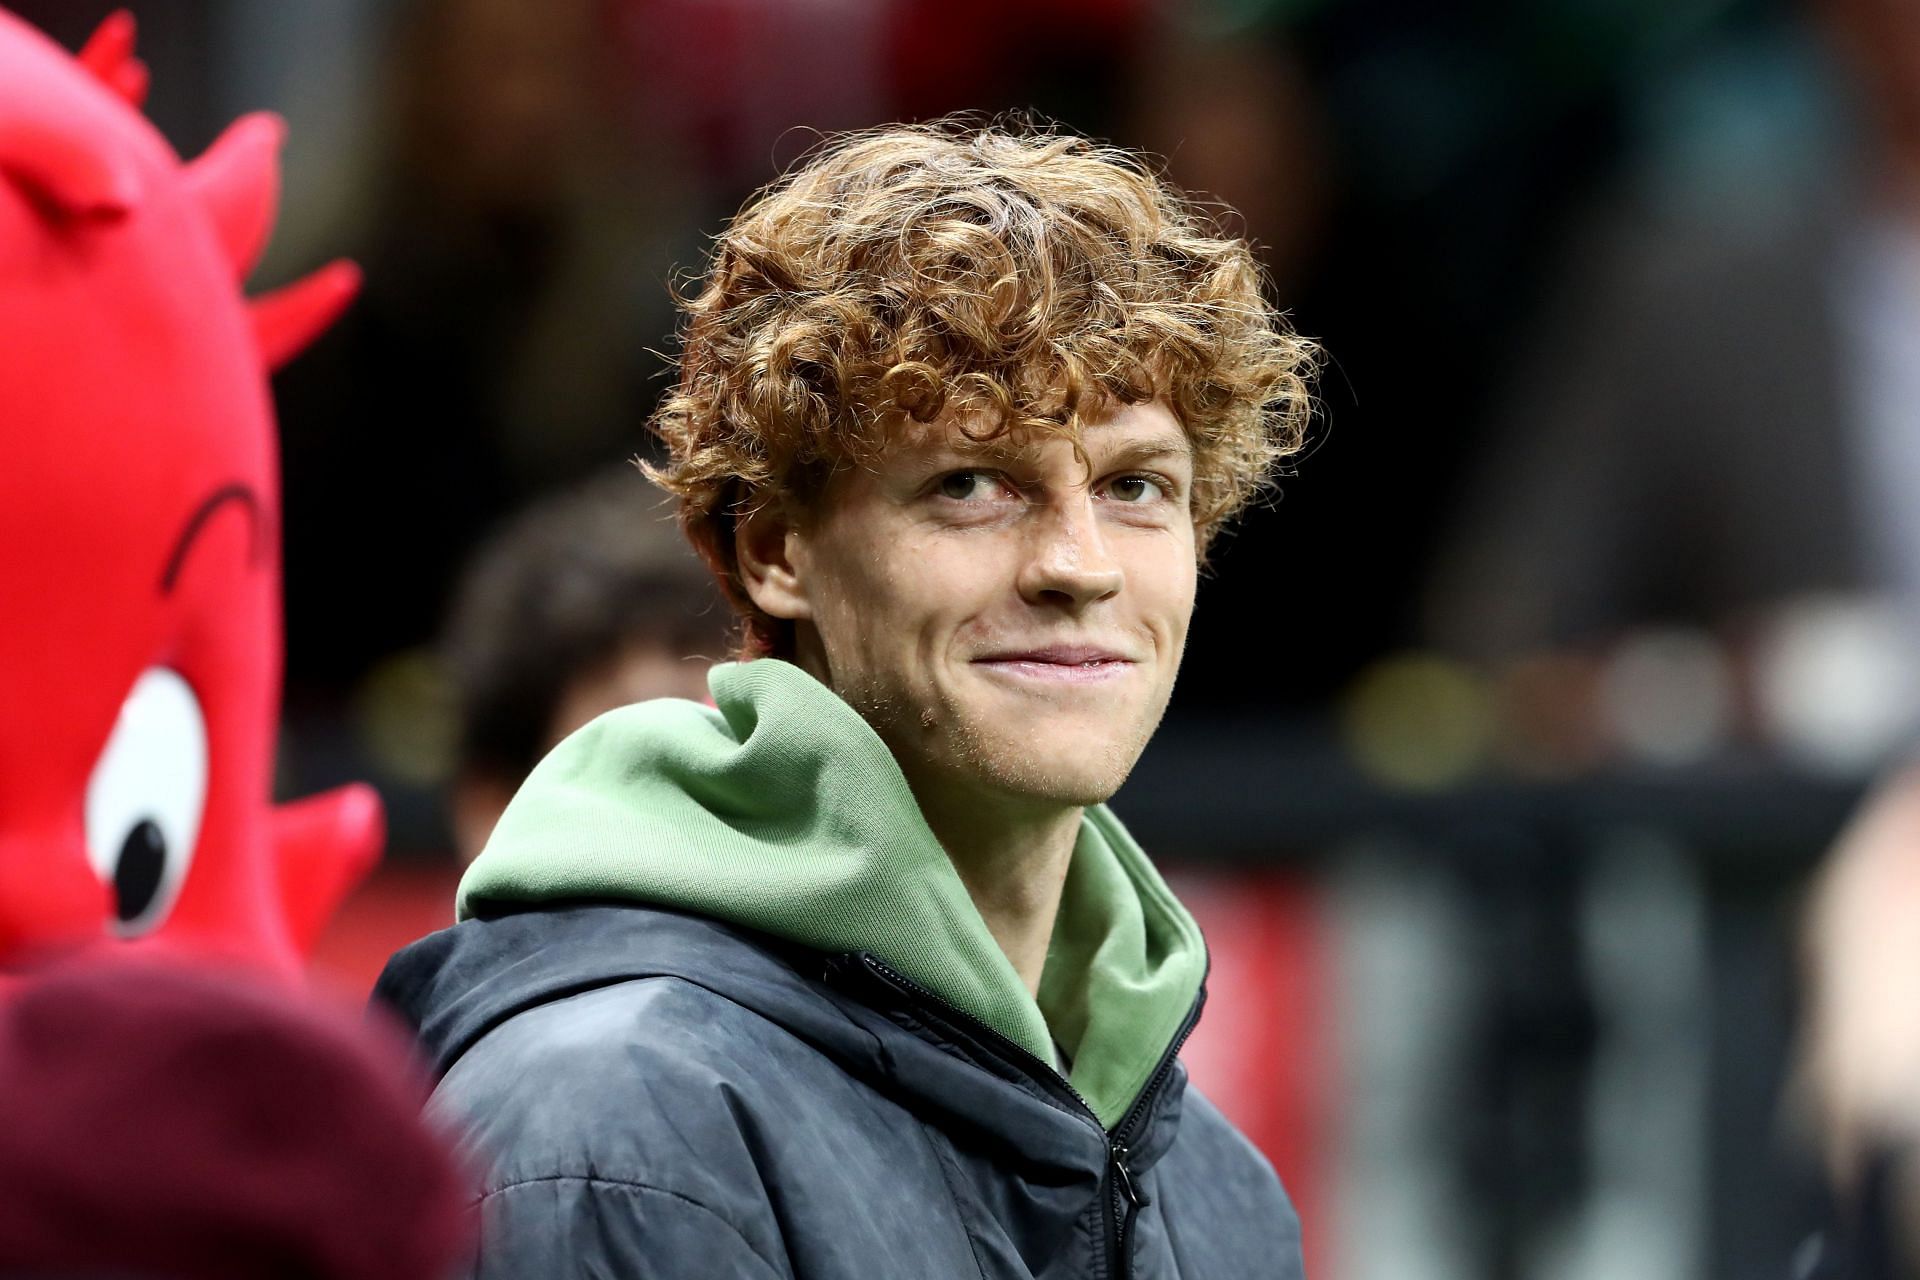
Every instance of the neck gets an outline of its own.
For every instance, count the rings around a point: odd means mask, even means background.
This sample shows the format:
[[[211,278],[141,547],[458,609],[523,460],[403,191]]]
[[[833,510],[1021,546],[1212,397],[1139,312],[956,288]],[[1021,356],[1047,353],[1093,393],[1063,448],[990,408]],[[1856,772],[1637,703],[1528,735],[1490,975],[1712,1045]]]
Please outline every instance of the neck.
[[[1037,994],[1071,858],[1080,830],[1083,810],[1077,806],[1025,803],[1008,804],[1003,798],[986,798],[973,794],[935,794],[934,789],[914,787],[924,818],[948,855],[986,925],[1031,994]]]

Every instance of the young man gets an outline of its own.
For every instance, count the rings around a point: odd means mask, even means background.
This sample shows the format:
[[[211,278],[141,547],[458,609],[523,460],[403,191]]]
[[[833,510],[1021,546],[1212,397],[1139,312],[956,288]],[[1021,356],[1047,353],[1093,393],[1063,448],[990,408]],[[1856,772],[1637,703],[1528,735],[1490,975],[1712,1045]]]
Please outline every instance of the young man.
[[[461,924],[400,954],[381,991],[413,1020],[443,1074],[437,1097],[492,1165],[481,1199],[481,1275],[705,1277],[1297,1277],[1298,1225],[1272,1169],[1186,1081],[1175,1055],[1198,1016],[1207,957],[1197,928],[1105,805],[1137,759],[1171,696],[1206,542],[1300,442],[1311,348],[1280,326],[1244,242],[1221,237],[1134,158],[1067,137],[939,126],[869,132],[830,145],[745,210],[722,237],[685,329],[680,385],[656,422],[672,454],[658,475],[743,618],[748,661],[715,669],[712,708],[668,699],[611,712],[566,739],[535,769],[461,886]]]

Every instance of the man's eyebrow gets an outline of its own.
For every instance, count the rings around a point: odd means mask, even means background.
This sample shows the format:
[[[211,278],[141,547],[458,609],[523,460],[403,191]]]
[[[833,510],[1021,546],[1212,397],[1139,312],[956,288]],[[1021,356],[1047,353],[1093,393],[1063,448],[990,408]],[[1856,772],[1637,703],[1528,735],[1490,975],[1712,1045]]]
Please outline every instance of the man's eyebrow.
[[[249,560],[257,565],[262,548],[262,512],[258,496],[252,487],[243,483],[231,483],[218,488],[201,501],[188,517],[167,560],[159,585],[161,596],[170,595],[176,586],[187,556],[198,537],[222,507],[232,504],[239,504],[249,515]]]
[[[1183,433],[1156,434],[1122,442],[1105,451],[1105,456],[1110,460],[1142,461],[1168,457],[1193,458],[1194,452],[1191,440]]]
[[[943,441],[925,450],[927,460],[938,464],[976,462],[1005,463],[1017,462],[1033,456],[1040,441],[1030,441],[1017,448],[1003,438],[984,441]],[[1194,451],[1191,440],[1184,432],[1156,433],[1100,448],[1097,452],[1102,459],[1110,464],[1115,459],[1142,461],[1166,457],[1192,458]],[[1090,457],[1096,450],[1087,449]]]

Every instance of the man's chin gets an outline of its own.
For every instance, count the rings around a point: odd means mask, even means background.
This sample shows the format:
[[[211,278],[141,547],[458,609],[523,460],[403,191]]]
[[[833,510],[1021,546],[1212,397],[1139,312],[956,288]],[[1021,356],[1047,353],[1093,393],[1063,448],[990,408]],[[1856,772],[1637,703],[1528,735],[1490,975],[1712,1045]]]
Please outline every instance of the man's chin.
[[[1012,780],[1010,788],[1029,801],[1066,808],[1083,808],[1106,803],[1119,790],[1117,785],[1109,786],[1100,781],[1072,778],[1037,778],[1029,777]]]
[[[1029,800],[1066,807],[1084,807],[1107,802],[1121,787],[1140,753],[1133,745],[1088,743],[1083,741],[1066,743],[1026,742],[1006,745],[1000,752],[989,747],[975,755],[974,766],[997,789],[1008,791]]]

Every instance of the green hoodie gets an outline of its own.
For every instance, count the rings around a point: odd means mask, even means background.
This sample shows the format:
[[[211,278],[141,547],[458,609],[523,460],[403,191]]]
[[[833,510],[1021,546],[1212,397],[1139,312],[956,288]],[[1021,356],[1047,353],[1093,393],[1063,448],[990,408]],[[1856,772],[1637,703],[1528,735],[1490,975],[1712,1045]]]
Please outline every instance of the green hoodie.
[[[466,919],[480,902],[518,904],[581,898],[624,899],[681,909],[830,952],[866,951],[1048,1062],[1057,1041],[1071,1062],[1070,1082],[1109,1129],[1117,1124],[1146,1083],[1196,997],[1207,963],[1199,929],[1105,805],[1087,810],[1069,869],[1037,1001],[999,948],[919,809],[889,749],[850,706],[795,665],[766,660],[715,667],[709,681],[717,709],[673,698],[610,711],[562,741],[533,771],[458,888],[458,913]]]

